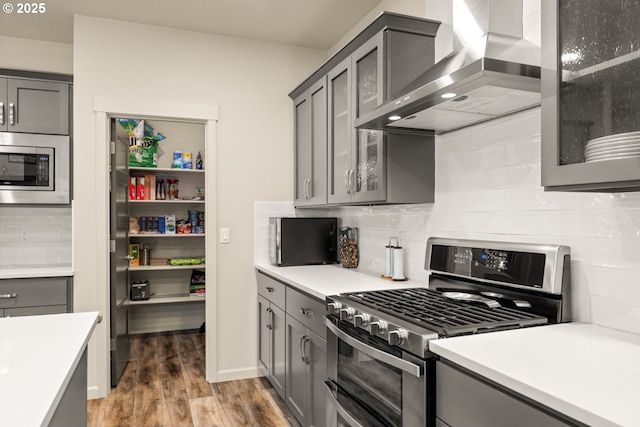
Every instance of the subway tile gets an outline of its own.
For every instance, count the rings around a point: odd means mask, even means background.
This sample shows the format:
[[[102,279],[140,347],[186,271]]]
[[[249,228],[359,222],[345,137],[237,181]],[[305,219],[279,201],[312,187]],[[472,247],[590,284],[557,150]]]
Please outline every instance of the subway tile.
[[[467,212],[492,211],[500,211],[504,210],[505,202],[505,190],[499,189],[497,190],[485,190],[461,191],[449,193],[449,201],[448,206],[452,211]]]
[[[463,151],[467,151],[473,148],[473,138],[471,130],[465,129],[456,131],[440,135],[435,136],[435,150],[436,156]]]
[[[505,209],[510,210],[558,210],[587,209],[590,205],[590,195],[585,193],[551,192],[545,192],[543,187],[538,186],[505,189]]]
[[[637,256],[640,252],[640,239],[629,240],[615,239],[592,239],[590,251],[591,256],[590,265],[598,267],[604,267],[623,270],[640,271],[640,257]]]
[[[627,193],[593,193],[589,195],[591,207],[595,209],[609,209],[640,208],[640,192],[629,192]]]
[[[509,165],[527,163],[539,163],[541,159],[541,136],[536,136],[534,137],[505,143],[504,148],[505,151],[504,156],[504,164]]]
[[[624,300],[636,304],[640,304],[640,271],[633,271],[610,268],[590,266],[585,266],[585,271],[584,278],[585,282],[584,291],[590,294],[602,297],[619,300]]]
[[[511,165],[502,167],[476,171],[473,181],[477,188],[493,189],[502,188],[530,187],[540,185],[540,163],[526,163],[528,164]]]
[[[481,169],[494,168],[503,165],[505,154],[503,145],[497,145],[495,146],[485,147],[463,152],[449,154],[448,172],[456,174],[456,172],[463,171],[469,171],[477,169]]]
[[[516,236],[527,235],[538,235],[542,234],[543,228],[543,223],[542,214],[535,212],[489,212],[485,213],[475,213],[475,231],[477,232],[516,235]]]
[[[608,327],[633,333],[640,334],[640,304],[623,300],[609,298],[592,295],[590,297],[590,306],[591,322]]]

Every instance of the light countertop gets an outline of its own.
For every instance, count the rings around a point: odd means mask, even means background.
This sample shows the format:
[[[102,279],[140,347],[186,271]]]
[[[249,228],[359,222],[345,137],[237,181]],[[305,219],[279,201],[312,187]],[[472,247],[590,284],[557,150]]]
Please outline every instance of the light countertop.
[[[86,312],[36,316],[0,318],[0,424],[4,426],[38,426],[47,425],[54,413],[89,340],[97,321],[98,312]]]
[[[411,281],[393,281],[385,280],[378,276],[351,269],[343,268],[338,265],[324,265],[292,266],[280,267],[264,263],[256,263],[255,268],[300,290],[325,301],[326,296],[335,295],[346,292],[353,292],[416,287],[427,287],[423,284]]]
[[[62,277],[73,276],[73,271],[71,266],[60,267],[40,266],[32,266],[34,267],[8,268],[0,268],[0,279],[29,278],[56,277]]]
[[[585,424],[595,426],[640,426],[640,410],[637,405],[640,383],[640,336],[591,324],[579,323],[561,324],[435,340],[429,343],[430,349],[442,357]]]

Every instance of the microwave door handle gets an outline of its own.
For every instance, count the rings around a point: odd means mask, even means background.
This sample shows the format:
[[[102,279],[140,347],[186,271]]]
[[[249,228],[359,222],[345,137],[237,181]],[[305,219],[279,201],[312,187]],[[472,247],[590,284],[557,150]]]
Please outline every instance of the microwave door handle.
[[[341,330],[325,317],[324,322],[329,331],[346,343],[370,357],[395,367],[416,377],[422,377],[423,373],[423,369],[420,366],[377,349],[366,344],[350,336]]]
[[[327,392],[326,394],[330,402],[336,410],[341,417],[348,423],[350,427],[365,427],[360,423],[348,412],[343,408],[337,400],[333,393],[330,381],[323,381]]]

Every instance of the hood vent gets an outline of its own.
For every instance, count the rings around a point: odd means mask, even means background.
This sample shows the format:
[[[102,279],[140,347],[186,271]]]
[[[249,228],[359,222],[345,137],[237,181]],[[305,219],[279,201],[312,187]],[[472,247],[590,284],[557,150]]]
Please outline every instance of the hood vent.
[[[500,10],[501,20],[516,19],[521,32],[516,35],[488,31],[474,41],[465,44],[461,49],[446,56],[385,103],[370,113],[360,117],[354,122],[357,128],[370,129],[434,131],[437,135],[537,106],[540,102],[540,48],[521,37],[522,19],[522,3],[517,1],[500,2],[501,7],[507,4],[511,14]],[[480,10],[481,17],[489,17],[490,0],[455,0],[474,11]],[[468,39],[467,23],[456,25],[454,13],[454,34],[461,39]],[[479,2],[486,7],[478,8]]]

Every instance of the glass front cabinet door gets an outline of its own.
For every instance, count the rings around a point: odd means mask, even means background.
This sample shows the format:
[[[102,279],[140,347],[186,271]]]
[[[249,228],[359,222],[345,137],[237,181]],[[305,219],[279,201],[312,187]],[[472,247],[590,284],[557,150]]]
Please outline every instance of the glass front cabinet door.
[[[546,190],[575,191],[640,191],[640,12],[634,1],[568,0],[544,0],[542,6],[542,182]]]

